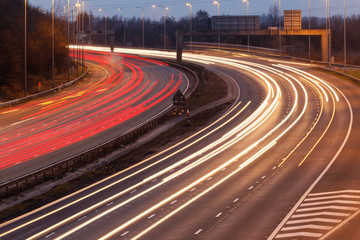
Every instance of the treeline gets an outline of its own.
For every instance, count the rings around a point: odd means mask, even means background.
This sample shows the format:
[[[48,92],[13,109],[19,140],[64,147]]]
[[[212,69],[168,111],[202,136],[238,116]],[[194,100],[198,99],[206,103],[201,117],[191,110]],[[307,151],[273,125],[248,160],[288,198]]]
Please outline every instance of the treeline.
[[[0,97],[0,101],[5,101],[9,99],[16,98],[24,96],[25,74],[24,52],[25,34],[25,7],[24,0],[0,0]],[[52,45],[51,39],[52,35],[51,26],[51,13],[40,12],[38,8],[28,6],[27,11],[27,51],[28,95],[38,91],[41,85],[41,89],[48,88],[52,73]],[[67,62],[67,42],[64,33],[63,20],[56,18],[54,31],[55,41],[54,47],[55,57],[55,74],[66,72]]]
[[[24,0],[0,0],[0,101],[24,96]],[[38,7],[28,6],[27,11],[27,45],[28,63],[27,67],[28,75],[28,94],[51,87],[52,65],[51,26],[51,12],[42,12]],[[142,47],[142,17],[126,18],[125,25],[121,15],[115,16],[106,18],[106,29],[114,31],[115,46]],[[55,18],[55,71],[57,78],[65,77],[67,73],[67,15],[60,9]],[[348,64],[360,64],[358,53],[360,49],[360,15],[347,17],[347,38]],[[164,18],[157,21],[147,17],[144,22],[145,38],[145,48],[164,48]],[[76,37],[75,28],[77,20],[84,19],[79,26],[84,25],[84,30],[105,30],[105,18],[86,13],[82,16],[77,17],[74,11],[74,22],[72,18],[72,13],[70,13],[70,43],[74,43]],[[334,14],[331,18],[332,40],[332,55],[336,57],[336,61],[342,62],[343,45],[343,16]],[[306,58],[308,54],[308,37],[303,35],[298,37],[282,37],[282,52]],[[166,17],[166,48],[174,49],[176,45],[175,31],[180,30],[190,30],[190,20],[187,16],[177,20],[172,17]],[[196,31],[211,31],[211,17],[206,11],[200,10],[192,16],[192,29]],[[250,36],[250,45],[278,49],[279,41],[275,36]],[[278,6],[274,5],[269,8],[269,12],[260,16],[262,29],[279,25],[278,12]],[[321,60],[320,43],[320,37],[311,36],[311,58],[315,60]],[[247,45],[247,36],[225,36],[221,38],[221,43]],[[104,36],[99,35],[90,37],[83,37],[85,44],[103,45],[105,41]],[[325,18],[311,17],[311,29],[325,29]],[[210,42],[217,43],[217,37],[194,37],[193,42]],[[308,28],[308,17],[302,17],[303,30]],[[189,36],[184,40],[189,42]]]

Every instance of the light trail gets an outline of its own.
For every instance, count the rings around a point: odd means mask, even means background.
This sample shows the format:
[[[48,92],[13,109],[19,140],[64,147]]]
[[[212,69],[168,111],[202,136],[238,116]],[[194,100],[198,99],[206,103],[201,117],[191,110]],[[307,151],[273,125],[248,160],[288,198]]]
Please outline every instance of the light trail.
[[[98,216],[76,228],[73,229],[58,237],[58,239],[61,239],[68,236],[74,232],[89,224],[94,221],[110,212],[111,212],[117,209],[125,204],[124,202],[117,206],[101,215],[102,216]],[[202,162],[199,162],[199,161],[187,167],[180,172],[178,172],[170,177],[163,179],[163,182],[158,184],[159,185],[172,179],[182,174]],[[116,233],[117,232],[124,228],[128,224],[132,224],[137,219],[134,219],[129,221],[129,222],[118,229],[116,229]],[[283,135],[291,128],[295,125],[296,122],[300,119],[302,115],[301,115],[290,127],[279,136],[277,137],[279,138]],[[148,214],[149,212],[147,211],[143,213],[142,213],[139,218]],[[259,143],[259,142],[254,143],[251,147],[252,148],[256,147]],[[273,134],[271,133],[277,129],[278,128],[274,128],[273,130],[268,133],[268,135]],[[262,141],[269,136],[265,136],[259,141]],[[280,127],[284,122],[284,121],[277,126],[278,127]],[[275,141],[274,140],[271,144],[272,147],[275,143]],[[207,156],[203,158],[205,158],[205,161],[207,157],[214,157],[212,156]],[[306,108],[306,104],[303,110],[304,112]],[[246,149],[248,150],[242,153],[247,152],[246,153],[251,149]],[[153,211],[154,209],[152,208],[148,211]],[[194,185],[190,185],[187,189],[193,186]],[[295,108],[295,104],[292,111],[293,112]],[[277,105],[277,101],[273,101],[276,103],[275,106]],[[166,171],[164,170],[163,172],[167,172],[168,170],[167,168]],[[290,113],[288,117],[292,116],[291,115]],[[187,162],[187,159],[183,160]],[[248,165],[245,163],[246,164],[241,166],[243,166]],[[221,166],[221,169],[225,167]],[[210,176],[206,176],[207,179]],[[169,201],[173,199],[172,197]],[[161,174],[163,173],[159,173],[159,175]],[[257,157],[257,155],[254,156]],[[127,200],[126,203],[128,203]],[[266,102],[268,101],[263,101]]]
[[[246,65],[257,67],[273,74],[277,74],[289,84],[295,93],[294,103],[290,111],[282,120],[259,139],[237,155],[184,188],[172,195],[126,222],[103,237],[104,239],[113,235],[142,218],[164,204],[172,200],[186,191],[193,188],[198,183],[207,179],[222,169],[236,162],[239,158],[256,150],[246,161],[239,165],[237,170],[226,176],[207,189],[140,233],[135,239],[143,235],[190,204],[228,179],[236,173],[250,164],[263,154],[268,151],[286,134],[298,123],[305,113],[308,103],[308,97],[306,89],[298,79],[291,75],[270,67],[248,62],[243,62],[221,58],[198,56],[191,56],[192,61],[197,61],[197,57],[201,58],[201,63],[208,64],[219,63],[250,72],[264,81],[268,91],[267,97],[257,109],[247,118],[228,132],[208,146],[172,165],[147,178],[140,182],[109,198],[104,200],[88,209],[81,212],[78,216],[122,195],[133,190],[145,183],[164,175],[162,181],[155,185],[98,215],[82,224],[61,235],[56,239],[62,239],[79,230],[83,227],[145,194],[183,174],[210,159],[242,140],[252,132],[261,126],[272,116],[279,105],[282,94],[280,88],[275,80],[260,71]],[[327,99],[327,95],[324,89],[328,90],[330,85],[327,85],[318,80],[311,80],[310,84],[322,99],[321,91]],[[300,87],[305,96],[305,100],[302,109],[295,119],[291,121],[299,102],[299,95],[296,87],[292,81],[296,82]],[[168,176],[170,170],[180,166],[186,162],[195,159],[207,151],[212,151],[201,158],[173,173]],[[234,120],[251,103],[249,102],[238,113],[211,131],[213,133]],[[68,221],[61,222],[31,237],[30,239],[39,237],[68,222],[73,219],[68,219]],[[185,146],[168,156],[144,168],[147,169],[179,153],[195,143],[192,143]],[[116,183],[118,183],[136,175],[145,170],[142,169],[123,178]],[[289,124],[279,135],[271,136],[282,127],[289,122]],[[142,163],[161,155],[169,151],[168,149],[143,161]],[[174,54],[168,54],[162,52],[162,55],[169,57]],[[101,189],[105,189],[116,184],[115,182]],[[235,110],[235,106],[228,112],[230,113]],[[93,192],[85,197],[93,196]],[[333,94],[329,89],[331,98]],[[190,140],[195,134],[186,140]],[[95,194],[101,192],[98,189]],[[201,136],[201,140],[206,137]],[[334,107],[334,98],[332,98]],[[187,141],[183,140],[182,144]]]
[[[153,107],[172,95],[178,88],[182,82],[181,75],[176,76],[177,80],[173,74],[172,80],[161,89],[153,96],[147,100],[141,100],[146,98],[160,82],[156,82],[151,83],[143,81],[143,74],[141,69],[135,64],[122,59],[113,65],[107,62],[102,62],[103,66],[107,66],[107,71],[111,71],[108,78],[104,78],[91,87],[81,90],[74,95],[67,96],[63,93],[57,96],[48,98],[46,101],[39,101],[36,105],[42,107],[40,110],[28,115],[21,121],[17,122],[18,128],[12,128],[14,125],[7,127],[2,127],[1,131],[8,127],[9,131],[0,134],[2,141],[0,148],[0,169],[8,168],[18,163],[31,160],[91,137],[112,127],[122,123],[136,116]],[[93,99],[96,99],[88,105],[72,108],[70,112],[55,114],[76,103],[88,101]],[[130,78],[126,79],[121,67],[115,65],[120,64],[131,70]],[[116,90],[111,92],[103,97],[99,94],[105,93],[104,88],[109,89],[118,85],[121,87]],[[99,61],[99,57],[93,57],[92,52],[90,52],[86,55],[89,60]],[[33,102],[22,108],[21,113],[34,106]],[[150,64],[156,64],[159,66],[166,66],[159,61],[149,60]],[[145,64],[145,59],[138,57],[134,57],[134,61],[143,61]],[[104,58],[107,61],[111,60],[110,55]],[[46,120],[37,121],[37,119],[46,118]],[[46,117],[53,113],[52,118]],[[125,57],[131,59],[131,55]],[[19,112],[18,110],[9,113]],[[25,121],[30,121],[25,125]]]

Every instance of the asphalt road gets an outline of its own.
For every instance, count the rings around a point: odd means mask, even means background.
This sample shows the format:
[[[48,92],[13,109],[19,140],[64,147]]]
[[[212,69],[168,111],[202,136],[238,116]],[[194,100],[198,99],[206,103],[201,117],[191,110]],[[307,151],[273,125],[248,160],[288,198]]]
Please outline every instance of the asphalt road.
[[[0,183],[10,180],[85,151],[121,135],[164,111],[172,105],[172,98],[178,88],[183,92],[187,91],[189,84],[187,77],[179,71],[163,63],[131,56],[105,53],[87,52],[85,56],[91,69],[88,77],[80,83],[57,94],[46,97],[24,104],[9,108],[1,109],[0,114]]]
[[[225,52],[212,52],[200,54],[184,54],[184,58],[202,64],[226,79],[238,92],[236,100],[227,113],[201,131],[169,148],[150,157],[139,164],[27,215],[1,225],[0,234],[1,239],[182,239],[311,239],[325,237],[334,231],[334,236],[346,236],[350,239],[356,239],[357,233],[352,222],[358,222],[359,200],[357,149],[359,114],[356,96],[360,91],[351,83],[332,75],[314,70],[311,65]],[[142,55],[173,57],[173,53],[140,51]]]

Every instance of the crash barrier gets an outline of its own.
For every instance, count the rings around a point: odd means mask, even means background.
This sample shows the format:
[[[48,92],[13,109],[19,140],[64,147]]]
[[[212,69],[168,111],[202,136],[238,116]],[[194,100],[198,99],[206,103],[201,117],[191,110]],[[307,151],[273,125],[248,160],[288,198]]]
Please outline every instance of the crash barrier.
[[[0,184],[0,197],[5,197],[10,196],[32,187],[47,180],[60,178],[67,172],[76,170],[77,168],[106,155],[119,148],[134,141],[134,140],[167,121],[177,116],[173,114],[174,110],[173,106],[165,110],[165,111],[143,123],[137,127],[126,132],[120,136],[110,140],[91,149],[85,151],[56,163],[47,166],[22,176]],[[190,92],[186,94],[186,98],[188,98],[196,87],[199,81],[198,77],[192,70],[185,67],[174,64],[171,65],[182,68],[191,74],[195,79],[195,87]]]
[[[137,138],[148,132],[173,117],[172,109],[170,109],[147,122],[144,123],[138,127],[120,136],[93,148],[58,162],[42,168],[30,173],[11,180],[0,185],[0,197],[10,196],[33,186],[46,180],[59,178],[66,172],[72,171],[81,166],[107,154],[132,142]]]
[[[70,86],[76,83],[80,80],[84,78],[88,73],[88,68],[85,69],[87,69],[85,73],[79,77],[69,82],[54,88],[44,91],[32,95],[17,99],[6,102],[0,104],[0,108],[3,108],[13,106],[19,104],[36,99],[50,94],[61,90]]]

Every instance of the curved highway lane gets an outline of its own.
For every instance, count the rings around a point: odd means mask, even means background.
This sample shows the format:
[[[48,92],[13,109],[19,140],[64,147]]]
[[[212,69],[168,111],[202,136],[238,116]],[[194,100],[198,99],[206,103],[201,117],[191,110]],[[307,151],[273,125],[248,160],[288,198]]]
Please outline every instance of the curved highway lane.
[[[79,153],[118,136],[135,127],[150,118],[168,109],[172,103],[171,99],[177,88],[186,93],[189,84],[186,76],[177,70],[168,66],[164,63],[127,55],[93,52],[87,51],[85,57],[94,70],[89,79],[57,94],[11,108],[2,109],[0,113],[0,161],[1,183],[16,177]]]
[[[243,54],[224,53],[214,56],[186,53],[183,58],[201,64],[227,79],[238,92],[238,97],[229,110],[216,121],[195,134],[130,168],[55,202],[1,225],[0,237],[7,239],[180,239],[263,239],[271,235],[290,210],[309,188],[316,183],[333,163],[346,144],[352,128],[353,119],[352,106],[346,97],[336,86],[320,77],[325,75],[310,69],[308,64],[291,64],[277,60],[250,57]],[[120,49],[124,53],[139,54],[153,56],[174,58],[174,53]]]

